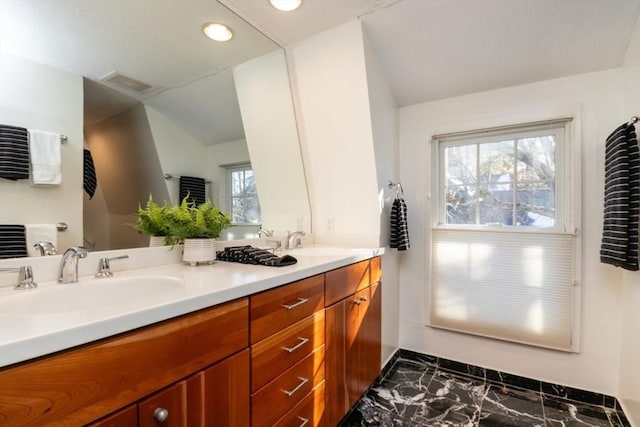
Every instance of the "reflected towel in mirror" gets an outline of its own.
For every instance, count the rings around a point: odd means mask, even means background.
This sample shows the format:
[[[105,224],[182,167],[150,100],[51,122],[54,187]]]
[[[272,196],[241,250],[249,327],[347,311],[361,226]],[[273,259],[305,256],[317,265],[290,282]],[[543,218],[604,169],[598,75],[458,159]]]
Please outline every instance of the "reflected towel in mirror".
[[[60,134],[29,129],[29,148],[31,168],[31,182],[35,185],[58,185],[62,183],[61,152]]]
[[[206,196],[205,179],[201,178],[186,176],[181,176],[179,184],[179,195],[180,201],[188,196],[188,202],[193,203],[198,206],[206,202]]]
[[[18,225],[0,224],[0,259],[14,258],[19,257],[27,257],[25,225]]]
[[[27,129],[25,128],[6,125],[0,125],[0,178],[12,180],[25,179],[29,179],[29,142]]]

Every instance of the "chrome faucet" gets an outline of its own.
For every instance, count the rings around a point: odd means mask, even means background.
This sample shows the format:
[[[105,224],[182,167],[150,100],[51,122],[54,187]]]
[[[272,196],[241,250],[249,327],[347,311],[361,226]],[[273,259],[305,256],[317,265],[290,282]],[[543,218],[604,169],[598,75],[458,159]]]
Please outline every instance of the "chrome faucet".
[[[260,238],[263,234],[265,238],[269,237],[273,237],[273,230],[271,230],[260,228],[257,232],[258,238]]]
[[[288,232],[286,241],[285,242],[285,249],[292,249],[300,245],[301,243],[301,237],[305,235],[304,231],[295,231],[291,233],[289,232]]]
[[[20,290],[33,289],[37,288],[37,283],[33,281],[33,275],[31,266],[28,265],[14,268],[0,268],[0,272],[15,272],[19,273],[18,277],[18,281],[14,288]]]
[[[70,247],[64,252],[59,268],[58,283],[72,283],[78,281],[78,260],[87,257],[88,252],[84,247],[74,246],[75,247]]]
[[[35,244],[34,243],[34,248],[38,250],[41,256],[56,255],[57,253],[55,246],[51,241],[45,241],[40,241]]]
[[[110,269],[110,261],[117,260],[127,259],[130,257],[127,255],[120,255],[122,256],[100,258],[99,262],[98,271],[95,275],[96,278],[106,278],[114,276]]]

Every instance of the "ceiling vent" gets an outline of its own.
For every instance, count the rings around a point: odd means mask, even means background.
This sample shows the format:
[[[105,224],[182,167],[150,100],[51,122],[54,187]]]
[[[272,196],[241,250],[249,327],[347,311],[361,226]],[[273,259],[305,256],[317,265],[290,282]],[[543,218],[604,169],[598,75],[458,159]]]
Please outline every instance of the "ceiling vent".
[[[101,81],[106,82],[128,91],[142,94],[148,92],[153,88],[151,85],[121,74],[116,71],[113,71],[101,79]]]

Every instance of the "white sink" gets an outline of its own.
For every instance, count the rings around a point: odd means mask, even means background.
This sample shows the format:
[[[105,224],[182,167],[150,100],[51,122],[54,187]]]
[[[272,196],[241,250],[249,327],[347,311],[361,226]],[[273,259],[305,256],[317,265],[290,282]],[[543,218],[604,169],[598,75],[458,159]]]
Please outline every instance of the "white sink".
[[[309,246],[311,247],[300,247],[292,249],[287,250],[286,253],[293,256],[339,256],[352,255],[356,250],[345,248],[318,247]]]
[[[131,307],[136,304],[148,305],[165,301],[169,298],[180,295],[184,287],[182,280],[173,277],[159,276],[132,276],[98,279],[82,280],[77,283],[53,285],[49,287],[26,291],[16,291],[0,296],[0,316],[19,316],[58,315],[103,310],[112,307]]]

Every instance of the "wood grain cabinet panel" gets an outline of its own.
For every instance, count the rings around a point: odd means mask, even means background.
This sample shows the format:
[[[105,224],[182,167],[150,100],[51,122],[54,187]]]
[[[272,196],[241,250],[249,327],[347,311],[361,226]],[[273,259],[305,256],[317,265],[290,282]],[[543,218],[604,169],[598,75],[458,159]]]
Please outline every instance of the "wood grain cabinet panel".
[[[324,275],[318,275],[306,279],[250,296],[251,345],[295,323],[324,308]]]
[[[324,427],[325,389],[325,383],[323,382],[317,387],[306,397],[279,421],[273,427]]]
[[[325,273],[325,306],[329,306],[370,285],[371,281],[370,272],[370,260],[366,260],[340,268]]]
[[[337,280],[327,278],[327,301],[329,301],[329,284],[333,283],[336,287],[335,296],[347,289],[358,289],[342,299],[327,307],[325,320],[326,330],[325,342],[326,348],[326,397],[325,420],[327,426],[336,426],[344,416],[374,381],[380,372],[381,364],[381,285],[378,281],[361,288],[361,278],[349,266],[331,272],[334,278],[344,280],[351,275],[354,283],[343,285],[343,289],[337,289]],[[368,270],[372,272],[373,279],[380,279],[380,270],[379,257],[372,260]],[[358,271],[363,271],[363,266],[358,266]]]
[[[315,388],[324,380],[324,345],[304,359],[257,392],[252,397],[252,427],[270,427],[300,402]]]
[[[241,352],[226,359],[194,375],[187,380],[187,396],[188,400],[187,427],[248,427],[250,423],[250,396],[249,385],[250,381],[249,350],[245,349]]]
[[[138,418],[137,405],[133,404],[109,416],[89,425],[89,427],[137,427],[138,423]]]
[[[324,310],[320,310],[312,315],[267,338],[252,346],[251,357],[252,382],[251,389],[253,394],[262,387],[299,361],[324,344],[325,340],[325,320]]]

